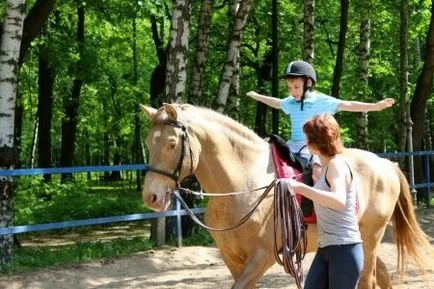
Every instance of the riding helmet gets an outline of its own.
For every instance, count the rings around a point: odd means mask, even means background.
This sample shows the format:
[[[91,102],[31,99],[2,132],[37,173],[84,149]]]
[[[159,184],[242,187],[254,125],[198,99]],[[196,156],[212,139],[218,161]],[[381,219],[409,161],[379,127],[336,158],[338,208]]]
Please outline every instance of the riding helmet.
[[[312,65],[309,63],[305,61],[300,60],[296,60],[296,61],[289,62],[282,77],[287,78],[295,76],[302,76],[309,77],[312,81],[314,85],[316,82],[316,74],[314,69]]]

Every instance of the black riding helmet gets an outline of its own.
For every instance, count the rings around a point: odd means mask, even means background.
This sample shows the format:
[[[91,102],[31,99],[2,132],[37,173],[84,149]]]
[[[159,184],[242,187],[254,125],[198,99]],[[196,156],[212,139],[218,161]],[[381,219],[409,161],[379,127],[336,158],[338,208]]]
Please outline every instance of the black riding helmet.
[[[301,100],[301,110],[303,110],[305,94],[307,90],[311,89],[315,84],[316,82],[316,75],[315,71],[313,67],[310,63],[300,60],[296,60],[296,61],[289,62],[282,77],[286,79],[286,78],[297,77],[303,77],[305,78],[304,83],[303,94]],[[310,78],[313,84],[312,87],[307,87],[308,81]]]
[[[289,62],[287,66],[286,67],[284,75],[281,77],[285,78],[296,77],[304,76],[310,78],[315,85],[316,81],[316,75],[315,71],[313,67],[310,63],[300,60],[296,60],[296,61]]]

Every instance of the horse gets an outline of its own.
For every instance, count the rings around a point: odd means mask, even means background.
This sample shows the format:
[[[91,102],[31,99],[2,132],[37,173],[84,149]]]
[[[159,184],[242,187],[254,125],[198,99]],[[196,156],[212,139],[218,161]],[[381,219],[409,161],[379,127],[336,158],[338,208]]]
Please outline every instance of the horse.
[[[245,216],[254,205],[262,192],[254,189],[268,185],[276,178],[274,165],[269,144],[247,127],[226,116],[209,109],[186,104],[164,104],[159,110],[141,105],[142,110],[152,122],[146,141],[149,151],[149,169],[143,181],[142,197],[145,204],[154,211],[162,211],[169,208],[171,200],[171,191],[176,188],[181,180],[193,173],[205,192],[222,195],[209,198],[204,220],[208,226],[220,228],[229,227]],[[355,149],[345,149],[344,156],[352,166],[357,184],[359,199],[359,223],[364,249],[364,267],[358,288],[367,289],[375,289],[377,284],[383,289],[391,288],[390,278],[385,265],[377,255],[379,246],[388,224],[392,222],[398,253],[397,263],[398,273],[402,271],[409,257],[422,271],[431,268],[433,251],[428,238],[417,223],[407,180],[397,164],[366,151]],[[224,232],[214,231],[210,232],[234,280],[233,289],[253,288],[269,267],[276,262],[274,254],[273,197],[268,195],[245,223],[234,229]],[[309,223],[306,234],[308,239],[307,252],[317,251],[318,241],[317,226]],[[224,194],[242,191],[249,193],[230,195]]]

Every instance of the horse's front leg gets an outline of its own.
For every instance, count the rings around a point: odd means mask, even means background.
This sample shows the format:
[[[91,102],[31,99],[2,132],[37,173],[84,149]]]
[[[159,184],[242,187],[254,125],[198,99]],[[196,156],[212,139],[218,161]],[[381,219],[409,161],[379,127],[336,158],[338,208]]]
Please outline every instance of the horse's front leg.
[[[273,265],[275,261],[274,256],[271,251],[264,248],[256,248],[249,257],[245,260],[244,265],[240,271],[234,276],[235,282],[231,289],[247,289],[254,288],[257,282],[263,275],[269,267]]]

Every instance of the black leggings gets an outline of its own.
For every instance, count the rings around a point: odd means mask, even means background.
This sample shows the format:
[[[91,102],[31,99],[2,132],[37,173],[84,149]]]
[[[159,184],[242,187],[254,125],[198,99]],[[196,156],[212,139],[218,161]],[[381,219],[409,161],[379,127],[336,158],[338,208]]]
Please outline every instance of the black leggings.
[[[343,245],[335,245],[319,248],[315,256],[305,281],[304,289],[356,289],[362,272],[364,260],[363,247],[361,243],[357,244]]]

